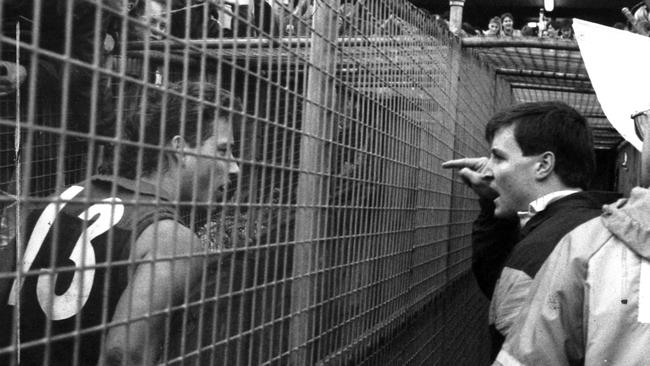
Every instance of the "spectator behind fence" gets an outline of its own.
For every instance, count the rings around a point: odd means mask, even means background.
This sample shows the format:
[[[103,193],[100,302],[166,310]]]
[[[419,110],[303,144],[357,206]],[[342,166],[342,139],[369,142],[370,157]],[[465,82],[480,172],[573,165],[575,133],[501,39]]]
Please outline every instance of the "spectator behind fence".
[[[103,45],[107,44],[107,28],[116,20],[113,12],[119,9],[119,0],[104,0],[91,2],[54,0],[46,1],[27,1],[5,0],[0,4],[2,11],[2,33],[5,39],[20,39],[20,48],[8,42],[2,42],[0,53],[5,76],[20,76],[22,81],[12,86],[12,92],[0,95],[0,118],[7,120],[28,120],[36,126],[56,129],[65,127],[68,131],[87,133],[92,130],[97,135],[113,137],[115,128],[115,117],[112,99],[107,86],[107,77],[100,72],[97,76],[92,70],[96,67],[106,67],[108,50]],[[57,176],[62,176],[65,181],[75,181],[79,170],[79,157],[88,153],[88,145],[86,138],[73,134],[68,134],[65,139],[54,137],[53,133],[37,127],[31,135],[31,151],[23,150],[21,162],[30,166],[31,173],[29,177],[33,194],[46,196],[55,190]],[[0,127],[0,189],[15,195],[15,184],[7,184],[16,181],[13,131],[6,125]],[[59,164],[57,157],[61,145],[65,145],[63,163]],[[94,152],[98,146],[107,144],[96,140]],[[36,113],[30,114],[32,104],[37,107]],[[100,3],[102,8],[97,16]],[[30,81],[35,79],[35,87]]]
[[[557,23],[554,21],[548,22],[545,31],[543,32],[543,36],[548,37],[546,38],[557,39],[559,36],[559,29]]]
[[[511,13],[505,13],[500,16],[501,22],[501,27],[500,36],[507,37],[521,37],[521,31],[514,29],[514,18]]]
[[[21,280],[0,276],[0,321],[4,326],[0,336],[0,348],[11,344],[12,336],[19,334],[21,365],[72,365],[77,356],[79,365],[96,365],[99,359],[109,364],[152,364],[157,360],[165,334],[165,322],[169,307],[181,302],[189,284],[193,284],[200,276],[205,253],[198,238],[179,218],[175,202],[209,203],[229,181],[229,174],[238,172],[238,166],[232,160],[231,106],[240,109],[227,93],[209,84],[191,83],[185,86],[179,83],[171,86],[167,95],[163,89],[149,89],[143,126],[139,116],[132,116],[125,124],[126,135],[133,144],[142,140],[145,145],[121,145],[120,176],[94,176],[88,181],[71,186],[29,214]],[[217,103],[217,107],[179,96],[186,89],[191,97]],[[9,364],[9,354],[0,355],[0,364]],[[41,343],[30,346],[24,344],[45,338],[47,346]],[[14,314],[19,315],[19,323],[14,322]],[[55,271],[52,278],[47,271]],[[20,303],[20,313],[15,308]]]
[[[616,29],[628,31],[629,29],[627,25],[625,23],[621,22],[616,22],[612,27],[616,28]]]
[[[237,7],[237,11],[234,15],[233,4],[225,3],[218,6],[212,2],[200,1],[180,2],[171,0],[171,9],[167,12],[167,0],[139,0],[134,2],[129,14],[140,23],[145,22],[146,26],[139,24],[132,26],[130,32],[130,38],[136,40],[143,40],[148,37],[153,40],[160,40],[170,35],[181,38],[199,39],[225,37],[231,37],[235,34],[244,35],[248,26],[244,22],[249,13],[247,6]],[[242,22],[236,22],[238,31],[232,29],[233,16],[241,18]]]
[[[463,36],[482,36],[483,34],[480,30],[471,25],[471,24],[467,22],[463,22],[461,25],[461,29],[463,34]]]
[[[232,20],[230,13],[235,11],[231,5],[223,2],[218,6],[216,2],[206,1],[195,1],[176,3],[172,10],[170,33],[178,38],[186,38],[186,31],[189,31],[189,39],[196,39],[215,38],[224,37],[233,37]],[[247,7],[242,6],[241,9],[237,9],[238,16],[244,16],[247,12]],[[238,33],[243,36],[246,32],[243,30]],[[239,28],[244,29],[245,25],[241,24]]]
[[[570,26],[563,26],[560,30],[560,38],[569,40],[574,39],[574,35],[572,26],[568,25]]]
[[[488,30],[484,31],[484,35],[490,37],[497,37],[500,35],[501,27],[501,19],[498,17],[495,17],[491,18],[488,25]]]
[[[635,10],[634,14],[634,18],[638,21],[643,20],[647,21],[650,20],[650,14],[648,10],[648,6],[650,6],[650,2],[646,1],[645,0],[645,4],[642,4]]]
[[[172,0],[172,6],[170,19],[171,23],[169,33],[175,37],[195,39],[216,38],[231,38],[256,36],[277,37],[282,34],[280,26],[287,23],[282,20],[287,9],[280,6],[276,7],[271,6],[270,2],[262,0],[231,0],[219,1],[191,0]],[[165,4],[166,0],[147,0],[151,1],[161,1]]]
[[[131,28],[131,38],[138,40],[143,40],[147,38],[154,40],[162,40],[168,33],[171,20],[167,8],[166,0],[141,0],[135,2],[129,14],[141,23],[143,22],[147,25],[142,25],[138,24]]]
[[[472,267],[480,288],[491,300],[489,316],[494,359],[520,310],[528,293],[533,278],[559,240],[573,228],[600,214],[602,204],[614,201],[619,195],[586,191],[596,167],[591,131],[585,118],[568,105],[558,102],[542,102],[516,105],[497,114],[488,121],[484,135],[491,146],[491,157],[468,158],[449,161],[443,164],[443,168],[461,168],[458,175],[478,194],[481,211],[473,226],[472,240],[473,250]]]
[[[646,36],[650,36],[650,18],[648,18],[648,13],[647,9],[645,5],[644,5],[637,9],[634,14],[626,7],[622,8],[623,15],[627,18],[628,22],[631,26],[631,31],[638,34]]]
[[[647,187],[649,179],[642,174],[643,187],[633,188],[629,198],[604,207],[602,215],[576,228],[562,239],[539,272],[531,286],[530,295],[506,340],[495,365],[647,365],[650,358],[650,262],[650,191]],[[650,173],[650,132],[648,115],[650,110],[636,116],[637,132],[644,145],[642,152],[642,171]]]
[[[538,32],[537,28],[534,28],[527,25],[524,25],[521,30],[521,33],[522,37],[534,37],[538,36]]]

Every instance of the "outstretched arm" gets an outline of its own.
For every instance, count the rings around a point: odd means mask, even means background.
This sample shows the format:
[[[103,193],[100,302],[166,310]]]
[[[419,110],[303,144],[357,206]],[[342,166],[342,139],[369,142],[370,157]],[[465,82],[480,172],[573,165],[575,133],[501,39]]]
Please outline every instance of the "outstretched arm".
[[[472,244],[473,248],[472,259],[472,268],[479,286],[483,293],[490,299],[493,293],[495,285],[507,258],[518,239],[519,233],[519,223],[516,216],[503,219],[494,218],[494,205],[493,200],[498,194],[489,187],[490,177],[486,172],[488,157],[477,157],[452,160],[443,163],[442,168],[459,169],[459,175],[465,184],[471,188],[479,196],[480,212],[473,224],[472,233]]]
[[[190,257],[201,252],[199,239],[190,229],[171,220],[164,220],[147,227],[137,240],[132,255],[138,264],[128,285],[118,303],[111,322],[116,325],[108,332],[106,343],[106,353],[104,357],[107,365],[151,365],[157,360],[159,347],[164,334],[164,320],[169,314],[168,309],[182,300],[186,284],[193,284],[200,275],[202,256]]]

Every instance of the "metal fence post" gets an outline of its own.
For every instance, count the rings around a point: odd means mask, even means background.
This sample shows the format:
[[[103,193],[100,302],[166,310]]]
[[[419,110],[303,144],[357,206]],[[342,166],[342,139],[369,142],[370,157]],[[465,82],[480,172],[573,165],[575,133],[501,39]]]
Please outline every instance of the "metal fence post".
[[[291,309],[292,314],[290,339],[291,361],[293,365],[309,365],[309,340],[312,336],[315,311],[311,308],[315,300],[317,282],[314,273],[318,268],[317,240],[323,233],[328,192],[327,183],[331,157],[329,142],[332,140],[333,122],[332,114],[335,104],[334,76],[336,67],[336,54],[337,24],[336,12],[340,0],[324,0],[314,2],[315,11],[312,24],[311,45],[301,141],[299,166],[300,172],[297,191],[297,203],[295,235],[295,244],[293,254]]]
[[[459,158],[458,154],[459,150],[459,139],[457,133],[459,129],[460,118],[458,113],[459,105],[459,90],[462,86],[460,84],[462,55],[462,51],[459,40],[456,39],[450,43],[449,50],[449,64],[450,68],[449,91],[449,96],[450,104],[449,109],[450,115],[454,121],[452,132],[454,136],[453,145],[453,158]],[[459,201],[457,183],[452,183],[450,194],[451,194],[449,213],[448,239],[446,253],[445,278],[445,283],[449,283],[453,277],[453,273],[451,273],[451,268],[454,264],[450,257],[453,253],[454,246],[451,240],[455,240],[453,233],[453,228],[456,218],[456,210],[462,209],[463,203]],[[457,172],[453,172],[454,182],[456,182]]]
[[[463,9],[465,0],[450,0],[450,12],[449,27],[452,32],[455,33],[459,32],[462,28]]]
[[[650,184],[650,161],[648,161],[650,157],[650,137],[647,133],[650,125],[650,110],[635,113],[632,117],[634,119],[635,127],[637,134],[641,135],[643,142],[641,164],[640,175],[640,187],[648,187]]]

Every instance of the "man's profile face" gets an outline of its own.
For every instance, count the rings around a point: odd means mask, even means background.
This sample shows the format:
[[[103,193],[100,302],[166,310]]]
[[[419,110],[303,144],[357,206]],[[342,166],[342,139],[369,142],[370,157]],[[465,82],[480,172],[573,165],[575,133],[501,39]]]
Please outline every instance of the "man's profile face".
[[[505,217],[520,211],[526,211],[530,203],[537,198],[536,191],[535,168],[538,156],[523,156],[523,152],[516,141],[514,134],[515,124],[497,130],[492,142],[490,159],[486,168],[486,175],[490,181],[490,187],[500,195],[495,200],[495,217]]]
[[[187,149],[187,151],[197,155],[185,156],[185,170],[181,184],[181,191],[186,199],[194,199],[199,202],[208,202],[220,199],[230,179],[230,174],[235,174],[239,172],[239,166],[232,161],[233,157],[232,152],[233,138],[231,124],[223,118],[219,117],[214,123],[214,133],[199,146]]]

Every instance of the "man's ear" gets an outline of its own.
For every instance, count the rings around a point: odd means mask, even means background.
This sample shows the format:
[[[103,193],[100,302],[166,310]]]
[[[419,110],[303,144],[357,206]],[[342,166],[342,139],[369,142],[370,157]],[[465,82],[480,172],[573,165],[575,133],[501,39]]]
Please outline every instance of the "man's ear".
[[[184,149],[185,145],[185,141],[182,136],[178,135],[177,135],[172,138],[171,143],[172,148],[176,150],[176,151],[180,153]]]
[[[172,139],[170,143],[171,147],[174,151],[174,153],[166,154],[164,154],[171,158],[177,163],[182,164],[184,159],[184,155],[186,143],[183,137],[179,135],[175,135]]]
[[[543,153],[538,156],[538,160],[535,166],[535,174],[537,179],[541,180],[545,179],[553,173],[555,168],[555,156],[553,152],[548,151]]]

